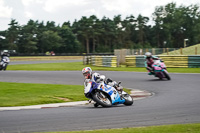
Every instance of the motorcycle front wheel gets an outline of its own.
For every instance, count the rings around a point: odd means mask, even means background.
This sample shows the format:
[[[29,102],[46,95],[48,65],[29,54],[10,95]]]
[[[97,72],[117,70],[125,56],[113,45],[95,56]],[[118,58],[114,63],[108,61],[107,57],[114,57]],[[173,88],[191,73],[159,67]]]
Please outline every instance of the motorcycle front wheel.
[[[124,105],[129,106],[133,104],[133,100],[131,96],[128,94],[122,94],[121,97],[125,99]]]
[[[165,76],[168,80],[172,80],[171,79],[167,71],[165,69],[163,72]]]
[[[2,70],[4,70],[4,72],[7,68],[7,64],[6,63]]]
[[[98,91],[94,93],[93,96],[93,100],[103,107],[111,107],[112,105],[112,103],[109,97],[104,93],[100,91]]]

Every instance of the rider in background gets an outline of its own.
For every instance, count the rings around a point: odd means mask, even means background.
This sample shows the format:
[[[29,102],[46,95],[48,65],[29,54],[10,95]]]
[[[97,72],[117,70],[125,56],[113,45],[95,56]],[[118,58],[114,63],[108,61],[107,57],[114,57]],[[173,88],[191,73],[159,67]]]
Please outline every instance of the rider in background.
[[[3,63],[3,58],[5,57],[9,57],[9,53],[8,50],[4,50],[1,55],[1,60],[0,65],[4,64]]]
[[[154,71],[152,65],[154,64],[154,60],[159,60],[163,61],[161,59],[155,56],[151,56],[153,55],[149,52],[146,52],[145,55],[145,66],[149,73],[147,74],[150,75],[154,74]]]
[[[2,54],[1,55],[1,59],[5,56],[9,57],[9,54],[8,50],[4,50]]]
[[[89,92],[92,85],[93,85],[92,82],[100,83],[101,85],[99,87],[101,86],[104,87],[104,83],[111,86],[115,87],[118,91],[122,91],[120,87],[118,89],[117,87],[117,83],[116,81],[112,81],[112,80],[108,78],[107,80],[106,77],[104,75],[100,75],[100,74],[96,72],[92,72],[92,69],[90,67],[86,67],[82,69],[82,72],[85,79],[84,84],[84,93],[87,98],[91,98],[89,94],[90,94]]]

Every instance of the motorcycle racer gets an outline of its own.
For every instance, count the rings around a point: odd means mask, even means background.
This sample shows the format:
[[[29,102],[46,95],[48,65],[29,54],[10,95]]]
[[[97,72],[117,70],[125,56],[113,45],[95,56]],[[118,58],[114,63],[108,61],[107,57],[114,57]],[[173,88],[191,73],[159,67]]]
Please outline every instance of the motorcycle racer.
[[[92,82],[101,83],[99,82],[104,81],[105,77],[106,76],[102,75],[101,76],[100,78],[100,74],[95,72],[92,72],[92,69],[90,67],[86,67],[82,69],[82,72],[85,79],[84,84],[84,93],[87,98],[92,98],[88,95],[89,93],[89,91],[92,85]]]
[[[8,50],[4,50],[1,55],[0,68],[2,70],[4,66],[4,70],[5,70],[7,65],[5,65],[5,62],[8,64],[10,60],[9,59],[9,54]]]
[[[133,104],[133,100],[131,96],[127,93],[123,91],[123,87],[119,85],[122,83],[120,82],[118,83],[109,79],[105,79],[105,76],[100,74],[96,72],[92,72],[92,70],[90,67],[86,67],[82,69],[82,73],[85,79],[84,84],[84,91],[85,97],[89,99],[89,103],[93,101],[94,101],[94,107],[98,107],[99,105],[103,107],[109,107],[113,105],[122,104],[129,106]],[[120,91],[115,88],[122,88],[120,93],[118,92]],[[114,86],[111,86],[112,85]]]
[[[90,94],[89,92],[92,85],[93,85],[92,82],[95,82],[100,84],[99,87],[99,88],[102,87],[102,88],[104,87],[104,83],[108,85],[113,86],[115,88],[117,89],[115,90],[121,91],[123,90],[122,87],[118,87],[117,84],[117,82],[112,80],[109,78],[105,79],[107,78],[103,75],[100,75],[100,74],[96,72],[92,72],[92,69],[90,67],[86,67],[82,69],[82,72],[85,79],[84,84],[84,93],[87,98],[91,98],[89,94]]]
[[[145,66],[149,73],[147,74],[149,75],[153,75],[154,73],[154,71],[152,65],[154,64],[154,60],[159,60],[163,61],[161,59],[155,56],[151,56],[153,55],[149,52],[146,52],[145,55]]]
[[[1,62],[4,56],[9,57],[9,53],[8,50],[4,50],[1,55]]]

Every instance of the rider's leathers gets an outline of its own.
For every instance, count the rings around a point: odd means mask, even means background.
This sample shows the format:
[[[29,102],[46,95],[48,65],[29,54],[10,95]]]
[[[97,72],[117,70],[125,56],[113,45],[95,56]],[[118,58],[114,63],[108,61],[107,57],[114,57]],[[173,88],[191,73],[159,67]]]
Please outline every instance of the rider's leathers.
[[[88,95],[91,93],[89,93],[91,88],[93,84],[93,82],[99,83],[101,85],[98,86],[99,88],[97,89],[100,89],[100,87],[102,84],[104,87],[104,83],[105,77],[104,75],[100,75],[100,80],[98,82],[91,78],[92,79],[85,79],[84,84],[84,93],[87,98],[92,98]],[[96,74],[94,73],[93,73],[91,74]],[[91,76],[92,78],[92,75]]]

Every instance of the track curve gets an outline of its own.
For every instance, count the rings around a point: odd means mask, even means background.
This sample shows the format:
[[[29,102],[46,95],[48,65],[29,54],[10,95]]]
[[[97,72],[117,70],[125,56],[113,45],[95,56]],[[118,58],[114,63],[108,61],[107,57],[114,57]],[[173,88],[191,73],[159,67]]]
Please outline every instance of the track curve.
[[[157,79],[152,76],[148,76],[146,73],[134,72],[111,72],[101,71],[100,73],[118,81],[122,81],[122,85],[127,88],[132,88],[150,91],[155,93],[155,96],[141,100],[135,101],[133,106],[118,106],[110,108],[95,108],[90,105],[85,106],[73,107],[50,108],[46,109],[36,110],[3,111],[0,112],[0,132],[4,133],[11,132],[26,132],[57,131],[89,130],[93,129],[114,128],[133,127],[140,126],[185,123],[200,123],[200,96],[199,98],[200,90],[200,81],[199,83],[200,74],[170,74],[173,80],[170,81]],[[62,84],[77,84],[82,85],[83,81],[83,77],[80,71],[39,71],[7,71],[3,72],[0,72],[0,81],[7,82],[39,83]]]

